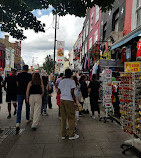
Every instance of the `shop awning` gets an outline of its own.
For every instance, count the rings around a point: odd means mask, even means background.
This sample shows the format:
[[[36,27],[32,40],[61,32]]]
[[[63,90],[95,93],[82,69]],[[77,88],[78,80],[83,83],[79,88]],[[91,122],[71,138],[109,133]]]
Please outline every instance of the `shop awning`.
[[[111,50],[115,50],[114,49],[119,47],[125,44],[134,38],[141,34],[141,26],[139,27],[126,35],[120,40],[113,44],[111,48]]]

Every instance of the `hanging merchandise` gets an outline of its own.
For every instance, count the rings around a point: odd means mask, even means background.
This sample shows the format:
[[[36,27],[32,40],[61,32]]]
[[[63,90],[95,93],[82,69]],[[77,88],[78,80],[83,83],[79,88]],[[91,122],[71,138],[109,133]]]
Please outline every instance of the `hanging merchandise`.
[[[106,116],[104,117],[104,121],[105,123],[107,119],[111,119],[113,121],[111,117],[109,117],[109,112],[112,111],[114,115],[114,111],[112,101],[112,70],[110,69],[106,69],[104,70],[103,71],[102,77],[103,79],[103,87],[102,85],[103,89],[103,100],[102,98],[103,105],[105,108]]]
[[[105,45],[105,50],[108,50],[108,42],[106,42]]]
[[[141,38],[138,43],[137,50],[137,55],[136,53],[137,60],[141,60]]]
[[[131,59],[131,45],[128,45],[126,49],[126,58],[127,60]]]
[[[92,75],[95,74],[97,74],[98,67],[98,63],[96,62],[93,67],[92,70]]]
[[[125,145],[128,148],[124,150],[123,153],[128,150],[134,150],[137,145],[136,143],[136,139],[134,138],[134,134],[135,134],[140,138],[141,138],[141,72],[126,73],[122,72],[121,74],[120,72],[120,79],[121,81],[119,87],[120,106],[121,120],[122,127],[123,131],[132,135],[132,139],[127,142],[131,142],[131,144],[130,145],[126,143],[127,141],[125,141],[125,143],[121,145],[122,149]],[[141,143],[140,139],[139,141]]]
[[[96,44],[94,48],[94,55],[96,56],[100,54],[100,44]]]
[[[127,62],[126,61],[126,47],[124,47],[122,48],[121,59],[121,63]]]

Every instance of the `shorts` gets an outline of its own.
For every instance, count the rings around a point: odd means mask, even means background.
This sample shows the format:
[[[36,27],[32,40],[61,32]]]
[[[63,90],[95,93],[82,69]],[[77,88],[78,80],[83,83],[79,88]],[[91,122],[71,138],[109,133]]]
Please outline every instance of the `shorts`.
[[[17,94],[6,94],[6,102],[8,103],[12,103],[10,102],[15,103],[17,102]]]

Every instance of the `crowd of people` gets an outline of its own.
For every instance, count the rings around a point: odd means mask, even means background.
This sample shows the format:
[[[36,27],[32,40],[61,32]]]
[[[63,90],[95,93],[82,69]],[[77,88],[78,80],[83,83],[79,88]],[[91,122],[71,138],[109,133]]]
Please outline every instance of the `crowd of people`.
[[[49,80],[47,73],[42,69],[41,74],[38,72],[32,73],[34,74],[28,73],[28,65],[24,65],[21,73],[16,74],[16,70],[12,69],[10,76],[6,77],[3,81],[0,76],[1,86],[0,101],[2,104],[2,86],[6,92],[6,101],[8,105],[8,115],[7,119],[11,119],[11,103],[13,103],[14,109],[14,115],[17,114],[16,119],[16,133],[18,134],[20,127],[21,121],[21,117],[23,102],[25,99],[26,111],[26,117],[27,123],[31,123],[31,128],[34,132],[37,128],[39,123],[40,115],[48,115],[47,110],[47,105],[52,110],[52,104],[51,100],[52,94],[54,90],[53,78]],[[100,111],[98,101],[100,94],[100,85],[95,74],[92,76],[92,80],[89,82],[87,76],[83,74],[79,74],[79,76],[73,75],[70,69],[66,69],[64,74],[62,73],[58,76],[54,77],[55,88],[56,92],[56,103],[58,106],[58,116],[61,120],[61,133],[62,139],[67,139],[67,127],[68,129],[68,135],[70,140],[79,138],[79,135],[75,133],[77,121],[79,120],[79,116],[90,114],[89,107],[90,104],[92,116],[91,114],[92,119],[95,119],[95,111],[98,111],[98,116],[100,120]]]

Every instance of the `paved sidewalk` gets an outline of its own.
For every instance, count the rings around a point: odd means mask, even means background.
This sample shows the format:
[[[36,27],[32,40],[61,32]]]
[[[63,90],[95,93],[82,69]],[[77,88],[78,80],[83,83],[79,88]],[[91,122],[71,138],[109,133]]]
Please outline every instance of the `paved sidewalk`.
[[[0,158],[96,158],[94,157],[101,158],[132,158],[136,157],[131,153],[127,153],[127,156],[122,155],[122,150],[120,149],[120,145],[125,140],[131,137],[123,132],[122,131],[119,125],[111,122],[103,123],[103,121],[99,122],[98,120],[92,120],[89,115],[84,116],[86,117],[81,117],[77,127],[78,133],[81,137],[77,140],[69,141],[71,140],[60,140],[60,121],[57,116],[58,109],[55,105],[55,95],[53,95],[53,109],[48,110],[49,116],[45,116],[41,117],[40,123],[37,131],[33,132],[30,127],[30,125],[26,125],[23,120],[23,125],[26,129],[22,135],[14,136],[8,136],[0,145]],[[11,124],[15,125],[15,119],[13,116],[12,120],[8,120]],[[7,119],[5,117],[3,120]],[[0,118],[1,120],[1,115]]]

